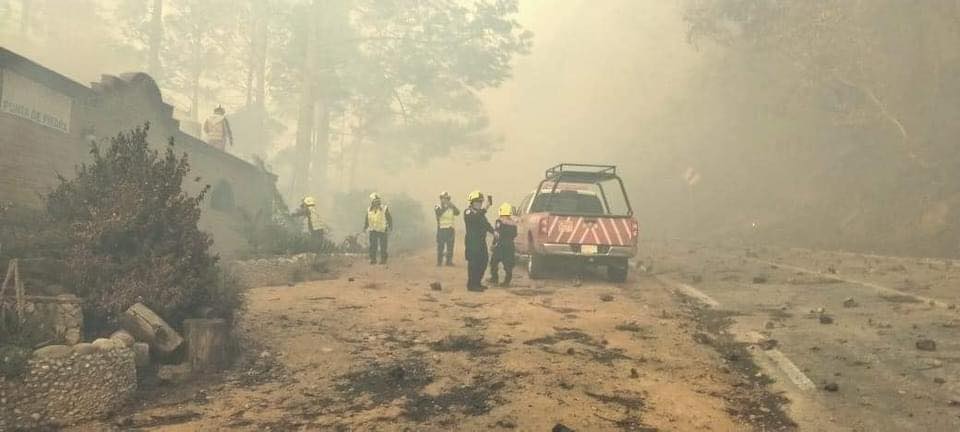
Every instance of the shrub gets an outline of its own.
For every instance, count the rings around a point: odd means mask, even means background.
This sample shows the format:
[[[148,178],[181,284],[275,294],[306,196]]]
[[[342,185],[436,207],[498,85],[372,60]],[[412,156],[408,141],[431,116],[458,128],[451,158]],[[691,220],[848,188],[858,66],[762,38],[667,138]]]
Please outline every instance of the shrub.
[[[289,255],[311,252],[316,253],[326,253],[334,251],[337,247],[329,240],[328,233],[324,232],[320,235],[312,235],[306,231],[305,224],[303,217],[293,216],[274,183],[272,194],[272,205],[269,212],[259,211],[255,214],[251,214],[240,208],[239,213],[243,222],[239,227],[239,231],[244,237],[248,244],[247,255],[253,257]],[[262,171],[270,173],[266,165],[260,158],[254,158],[254,162]]]
[[[163,153],[149,148],[147,140],[149,125],[115,136],[105,150],[94,144],[91,149],[92,163],[79,166],[75,179],[60,178],[60,183],[47,199],[47,210],[52,221],[68,233],[68,248],[65,258],[67,272],[78,295],[85,297],[85,313],[94,327],[113,322],[120,313],[139,300],[174,323],[178,323],[192,311],[204,305],[216,305],[224,282],[217,267],[218,257],[210,252],[211,238],[197,227],[202,201],[210,186],[203,187],[197,196],[188,195],[182,187],[189,170],[187,155],[175,156],[172,137]]]

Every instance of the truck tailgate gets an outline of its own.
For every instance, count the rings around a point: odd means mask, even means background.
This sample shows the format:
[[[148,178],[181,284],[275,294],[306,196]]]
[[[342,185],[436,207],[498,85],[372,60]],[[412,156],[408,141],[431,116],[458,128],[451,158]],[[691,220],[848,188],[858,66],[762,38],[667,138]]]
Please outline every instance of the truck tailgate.
[[[545,243],[588,244],[618,246],[634,246],[638,223],[632,217],[560,215],[550,214],[541,220],[541,233],[545,234],[542,238]]]

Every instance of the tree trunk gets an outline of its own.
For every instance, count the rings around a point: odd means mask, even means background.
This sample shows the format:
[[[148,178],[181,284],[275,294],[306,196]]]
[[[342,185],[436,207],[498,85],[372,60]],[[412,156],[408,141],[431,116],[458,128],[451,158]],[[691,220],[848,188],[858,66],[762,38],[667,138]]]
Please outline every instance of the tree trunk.
[[[266,91],[265,86],[266,60],[269,43],[269,33],[268,22],[266,16],[269,12],[266,6],[266,2],[255,0],[254,3],[262,6],[258,14],[255,32],[257,36],[257,42],[254,46],[256,58],[255,59],[254,75],[255,79],[254,86],[255,90],[254,95],[254,99],[257,106],[264,111],[265,103],[265,95]]]
[[[155,81],[160,79],[161,73],[160,53],[161,49],[163,33],[162,13],[163,5],[163,0],[154,0],[151,12],[151,16],[149,40],[149,60],[148,71]]]
[[[200,55],[196,54],[193,59],[194,63],[191,67],[191,113],[194,120],[200,122],[199,105],[200,79],[201,78],[202,70]],[[202,47],[194,47],[198,51],[202,50]]]
[[[120,318],[120,326],[134,336],[136,340],[148,343],[154,351],[166,354],[173,352],[182,344],[183,338],[160,317],[150,309],[141,303],[136,303],[125,311]]]
[[[194,372],[216,372],[225,368],[227,364],[227,347],[229,335],[228,327],[224,319],[186,319],[183,324],[187,343],[187,358]]]
[[[314,153],[311,176],[314,180],[310,186],[312,190],[309,191],[323,195],[326,193],[328,184],[327,172],[328,170],[330,146],[329,138],[330,134],[330,111],[326,102],[322,97],[316,103],[314,112],[316,117],[314,125],[315,137],[313,149]]]
[[[315,97],[315,88],[317,60],[316,46],[317,32],[316,19],[318,15],[319,5],[318,1],[313,1],[309,10],[310,19],[307,19],[308,26],[307,30],[304,62],[301,71],[301,95],[296,134],[296,149],[297,159],[292,178],[291,193],[295,196],[300,196],[307,192],[309,188],[311,166],[310,162],[313,158],[313,147]]]

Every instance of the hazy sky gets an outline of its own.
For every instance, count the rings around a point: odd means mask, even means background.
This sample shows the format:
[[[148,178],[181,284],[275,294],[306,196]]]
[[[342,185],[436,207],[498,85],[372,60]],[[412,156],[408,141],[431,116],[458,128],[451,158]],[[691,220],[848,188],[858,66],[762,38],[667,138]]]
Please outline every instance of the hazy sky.
[[[460,202],[469,190],[479,188],[494,194],[497,201],[508,199],[516,203],[524,193],[534,189],[545,168],[559,162],[621,163],[619,155],[606,151],[614,144],[629,143],[638,146],[657,145],[641,141],[638,133],[653,116],[687,81],[700,56],[686,42],[679,2],[651,0],[521,0],[521,19],[523,25],[535,33],[533,51],[517,60],[513,79],[500,88],[484,93],[494,132],[506,138],[501,149],[490,161],[469,163],[458,158],[436,161],[416,173],[405,173],[404,177],[421,186],[414,191],[418,198],[434,201],[437,187],[448,189]],[[407,183],[389,182],[394,188],[409,187]]]

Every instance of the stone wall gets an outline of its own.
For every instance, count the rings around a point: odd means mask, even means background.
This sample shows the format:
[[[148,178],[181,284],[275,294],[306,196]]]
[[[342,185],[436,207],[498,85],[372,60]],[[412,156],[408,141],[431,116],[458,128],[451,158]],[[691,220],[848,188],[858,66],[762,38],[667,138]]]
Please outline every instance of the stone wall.
[[[131,397],[137,386],[137,376],[133,351],[121,342],[107,339],[101,339],[91,343],[83,343],[72,346],[55,345],[42,348],[34,352],[23,375],[15,378],[0,377],[0,431],[22,428],[26,429],[44,426],[68,425],[79,421],[104,417],[120,408]]]
[[[49,341],[54,343],[75,344],[80,341],[82,334],[83,318],[81,300],[70,293],[58,296],[24,296],[24,317],[27,327],[36,330],[36,339]],[[16,315],[16,300],[11,296],[4,296],[0,301],[7,314]]]

